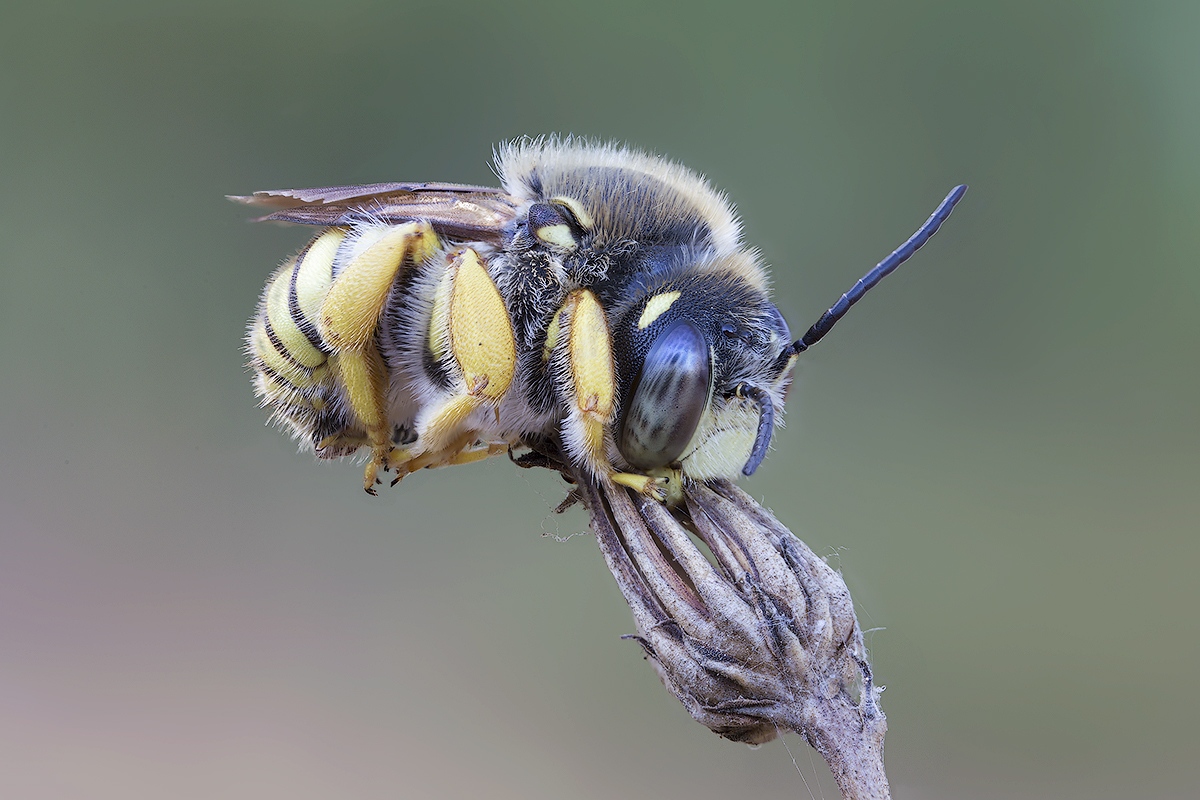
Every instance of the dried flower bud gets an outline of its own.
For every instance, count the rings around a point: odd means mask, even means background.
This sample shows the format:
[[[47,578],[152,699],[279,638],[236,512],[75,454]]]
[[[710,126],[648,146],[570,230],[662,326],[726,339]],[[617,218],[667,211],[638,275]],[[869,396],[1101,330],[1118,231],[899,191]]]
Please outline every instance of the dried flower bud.
[[[845,798],[890,798],[883,766],[883,744],[886,726],[849,593],[842,577],[741,489],[725,481],[685,486],[685,504],[673,510],[610,483],[584,483],[577,490],[591,513],[592,525],[608,565],[633,612],[638,641],[664,683],[698,721],[726,739],[754,744],[770,741],[782,729],[798,732],[825,758]],[[715,567],[688,534],[696,535],[711,552]]]

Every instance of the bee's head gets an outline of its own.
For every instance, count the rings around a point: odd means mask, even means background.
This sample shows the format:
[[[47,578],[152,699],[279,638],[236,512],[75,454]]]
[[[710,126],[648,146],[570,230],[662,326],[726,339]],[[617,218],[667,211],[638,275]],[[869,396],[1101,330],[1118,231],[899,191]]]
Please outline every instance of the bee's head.
[[[690,478],[702,479],[752,474],[765,457],[790,377],[793,360],[789,329],[759,282],[747,279],[754,256],[742,254],[718,259],[691,259],[689,264],[650,270],[651,279],[637,289],[636,296],[614,315],[614,349],[619,365],[621,399],[615,444],[625,462],[640,471],[679,465]]]
[[[967,186],[953,188],[929,219],[899,248],[870,271],[824,313],[802,337],[792,342],[787,326],[756,277],[760,275],[751,252],[711,258],[679,251],[656,261],[652,254],[644,266],[645,280],[632,287],[628,305],[616,318],[613,343],[622,366],[621,406],[616,445],[622,457],[633,467],[650,471],[680,462],[685,474],[699,480],[753,473],[766,455],[796,357],[824,337],[849,308],[929,240],[965,194]]]

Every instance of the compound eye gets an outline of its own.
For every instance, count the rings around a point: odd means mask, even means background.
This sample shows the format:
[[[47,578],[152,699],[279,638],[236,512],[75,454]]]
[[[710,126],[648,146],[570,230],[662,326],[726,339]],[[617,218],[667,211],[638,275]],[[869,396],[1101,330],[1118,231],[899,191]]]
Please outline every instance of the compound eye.
[[[635,468],[648,469],[665,466],[678,459],[695,433],[711,394],[712,372],[709,345],[701,331],[688,320],[678,320],[655,340],[635,381],[630,401],[624,411],[617,445],[625,459]]]

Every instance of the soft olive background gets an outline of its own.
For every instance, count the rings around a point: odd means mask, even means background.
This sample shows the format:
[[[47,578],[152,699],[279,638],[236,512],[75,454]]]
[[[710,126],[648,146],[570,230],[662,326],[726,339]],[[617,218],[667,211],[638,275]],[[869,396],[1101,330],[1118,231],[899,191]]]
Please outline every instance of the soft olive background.
[[[1200,251],[1200,5],[1075,2],[814,4],[291,3],[8,5],[0,13],[0,515],[0,796],[18,798],[685,798],[837,796],[827,771],[796,735],[754,751],[719,739],[692,722],[628,641],[630,617],[577,511],[551,515],[564,490],[556,476],[519,471],[503,460],[415,476],[377,500],[362,495],[358,466],[317,464],[265,423],[242,367],[241,333],[271,268],[306,239],[303,230],[254,225],[222,196],[265,188],[407,179],[490,182],[489,149],[500,139],[557,131],[628,141],[698,168],[731,195],[773,267],[780,306],[798,332],[914,228],[957,181],[973,187],[943,232],[804,358],[775,454],[746,486],[846,575],[868,635],[889,718],[888,765],[897,798],[1196,797],[1198,639]]]

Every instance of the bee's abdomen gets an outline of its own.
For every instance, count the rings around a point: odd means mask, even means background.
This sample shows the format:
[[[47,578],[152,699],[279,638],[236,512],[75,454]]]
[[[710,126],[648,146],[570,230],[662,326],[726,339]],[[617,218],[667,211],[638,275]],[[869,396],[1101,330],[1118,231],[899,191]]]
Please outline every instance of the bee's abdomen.
[[[274,410],[276,417],[291,427],[299,437],[310,439],[315,447],[326,431],[339,428],[339,422],[329,418],[334,413],[329,403],[337,387],[328,362],[332,351],[322,339],[317,324],[322,303],[332,284],[334,257],[346,234],[342,229],[328,229],[314,239],[303,251],[283,265],[267,282],[256,315],[251,323],[248,338],[248,349],[255,375],[255,388],[262,401]]]

